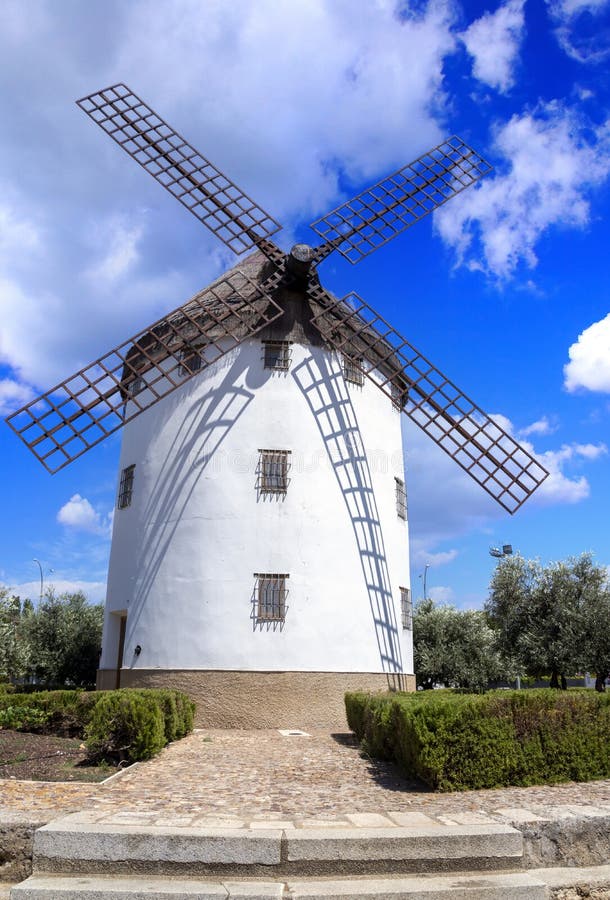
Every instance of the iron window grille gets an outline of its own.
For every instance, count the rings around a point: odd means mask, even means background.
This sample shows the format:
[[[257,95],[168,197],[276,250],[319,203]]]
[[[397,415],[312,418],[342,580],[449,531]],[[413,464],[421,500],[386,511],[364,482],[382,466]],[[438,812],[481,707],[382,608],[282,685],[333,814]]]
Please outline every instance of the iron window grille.
[[[264,362],[264,369],[283,370],[285,371],[289,369],[291,356],[290,349],[290,342],[286,341],[277,341],[263,340]]]
[[[129,386],[129,396],[133,397],[140,393],[145,387],[145,382],[143,378],[137,375],[131,382]]]
[[[259,449],[258,483],[259,491],[266,493],[286,493],[289,484],[288,474],[290,466],[290,451],[284,450]]]
[[[181,350],[178,355],[179,362],[178,373],[179,377],[185,377],[193,374],[199,371],[202,366],[202,359],[199,353],[189,348]]]
[[[134,480],[135,470],[135,463],[123,469],[121,473],[117,505],[119,509],[124,509],[130,506],[132,500]]]
[[[352,358],[346,355],[343,355],[343,373],[345,381],[362,387],[364,383],[363,359],[359,358]]]
[[[393,409],[397,412],[401,412],[405,406],[408,398],[408,392],[406,388],[403,391],[399,386],[392,382],[391,385],[391,397]]]
[[[406,520],[407,516],[407,497],[405,483],[402,479],[395,477],[396,512],[399,518]]]
[[[413,610],[412,605],[411,592],[409,588],[401,587],[400,588],[401,612],[403,629],[408,630],[412,630],[413,624]]]
[[[288,593],[286,585],[289,574],[266,574],[255,573],[255,605],[257,621],[272,622],[284,622],[286,613],[286,600]]]

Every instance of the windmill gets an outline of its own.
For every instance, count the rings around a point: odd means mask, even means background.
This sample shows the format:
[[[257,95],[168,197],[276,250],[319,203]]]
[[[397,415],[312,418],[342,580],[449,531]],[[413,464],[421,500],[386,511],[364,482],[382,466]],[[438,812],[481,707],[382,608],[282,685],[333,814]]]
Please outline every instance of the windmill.
[[[338,300],[321,286],[316,268],[334,250],[355,264],[488,173],[489,164],[455,136],[311,224],[322,242],[314,247],[299,242],[286,254],[270,239],[281,227],[125,85],[117,84],[76,101],[81,109],[218,238],[238,254],[253,251],[234,268],[182,305],[8,417],[10,426],[51,473],[61,469],[124,425],[118,495],[111,552],[99,686],[179,685],[201,700],[199,708],[206,724],[280,725],[337,723],[345,689],[414,686],[407,539],[407,508],[399,414],[403,412],[506,510],[513,514],[548,476],[542,465],[355,293]]]

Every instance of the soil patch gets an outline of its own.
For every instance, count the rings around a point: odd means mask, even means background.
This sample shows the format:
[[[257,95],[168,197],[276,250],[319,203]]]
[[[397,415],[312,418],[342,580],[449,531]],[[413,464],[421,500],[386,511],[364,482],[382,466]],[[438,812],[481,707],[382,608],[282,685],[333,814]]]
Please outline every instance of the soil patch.
[[[0,778],[25,780],[66,782],[75,781],[100,782],[118,770],[110,766],[93,766],[88,763],[85,749],[80,739],[69,738],[0,729]]]

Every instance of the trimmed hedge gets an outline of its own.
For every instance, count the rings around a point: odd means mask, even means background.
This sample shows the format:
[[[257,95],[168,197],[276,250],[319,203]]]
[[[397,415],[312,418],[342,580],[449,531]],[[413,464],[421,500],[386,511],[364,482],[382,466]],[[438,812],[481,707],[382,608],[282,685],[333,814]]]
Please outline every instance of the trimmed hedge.
[[[88,751],[91,759],[113,761],[133,761],[151,758],[169,742],[183,737],[192,730],[195,706],[186,694],[172,690],[140,689],[122,689],[113,691],[86,692],[77,690],[38,692],[22,694],[0,694],[0,727],[85,738]]]
[[[395,760],[407,775],[419,778],[436,790],[447,791],[592,780],[610,777],[610,695],[577,689],[565,692],[541,689],[522,691],[496,691],[481,695],[464,695],[446,691],[375,695],[354,692],[346,695],[347,722],[360,740],[363,751],[373,756]]]

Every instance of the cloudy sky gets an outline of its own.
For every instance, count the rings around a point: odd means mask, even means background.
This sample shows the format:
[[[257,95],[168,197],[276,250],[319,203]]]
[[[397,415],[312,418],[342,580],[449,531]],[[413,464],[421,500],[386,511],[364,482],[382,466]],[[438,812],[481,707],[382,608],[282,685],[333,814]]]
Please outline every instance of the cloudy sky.
[[[610,565],[610,292],[608,238],[610,219],[610,2],[606,0],[510,0],[504,3],[367,0],[132,0],[3,0],[0,10],[0,409],[4,416],[180,303],[235,261],[228,250],[134,164],[74,104],[74,100],[109,84],[125,82],[285,226],[276,239],[286,250],[295,239],[313,240],[306,223],[456,132],[494,164],[494,174],[355,267],[333,255],[320,267],[323,283],[338,295],[356,290],[477,402],[539,456],[552,475],[538,493],[511,518],[412,426],[405,424],[414,594],[420,595],[424,566],[431,595],[466,607],[482,604],[493,565],[488,547],[506,543],[543,562],[591,549],[601,564]],[[0,430],[2,518],[0,582],[35,598],[40,572],[59,589],[82,587],[93,601],[103,598],[115,495],[119,437],[113,437],[62,472],[50,477],[4,424]]]

